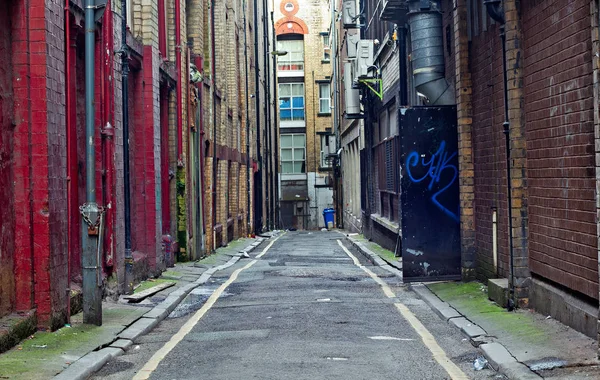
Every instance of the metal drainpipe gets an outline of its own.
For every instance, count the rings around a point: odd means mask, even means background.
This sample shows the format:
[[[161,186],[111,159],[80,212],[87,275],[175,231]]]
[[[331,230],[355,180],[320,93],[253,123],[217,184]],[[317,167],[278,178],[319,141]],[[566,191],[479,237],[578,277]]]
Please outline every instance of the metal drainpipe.
[[[270,118],[270,80],[269,75],[270,71],[269,67],[270,63],[267,57],[268,43],[267,25],[265,12],[266,6],[266,1],[263,0],[263,15],[262,19],[263,23],[263,60],[265,71],[265,80],[264,84],[266,101],[264,105],[265,119],[265,136],[266,152],[267,154],[265,166],[266,168],[264,173],[266,178],[265,182],[266,184],[266,225],[268,230],[271,230],[272,217],[271,212],[272,186],[269,175],[271,172],[271,153]]]
[[[65,66],[66,73],[65,74],[66,116],[67,142],[67,157],[70,157],[73,141],[73,137],[71,133],[71,99],[72,95],[70,89],[71,79],[71,53],[70,6],[70,0],[65,0],[65,58],[66,65]],[[71,315],[70,299],[71,297],[71,252],[68,248],[67,257],[67,308],[67,323],[70,323]],[[68,205],[67,233],[69,245],[73,237],[71,232],[72,228],[72,212],[71,203],[69,200]],[[72,165],[68,165],[67,172],[68,179],[67,188],[67,196],[70,201],[73,191],[73,180],[71,175]],[[69,164],[71,164],[70,159],[67,158]]]
[[[133,290],[133,262],[131,236],[131,209],[130,178],[129,138],[129,93],[128,89],[129,69],[129,52],[127,42],[127,0],[121,0],[122,17],[121,21],[122,45],[121,51],[122,65],[122,101],[123,145],[124,181],[124,223],[125,245],[125,290],[126,294],[132,294]]]
[[[255,200],[254,213],[255,211],[254,229],[257,234],[261,232],[262,228],[262,160],[261,149],[260,126],[260,84],[258,58],[259,51],[258,44],[259,40],[258,35],[258,0],[254,0],[254,18],[255,44],[254,48],[255,70],[255,91],[256,127],[256,136],[257,142],[256,147],[257,155],[258,175],[259,181],[255,185]]]
[[[274,143],[274,163],[273,167],[274,173],[274,193],[275,215],[275,228],[280,228],[279,211],[280,207],[279,200],[279,149],[278,142],[279,138],[278,125],[278,106],[277,69],[277,59],[275,54],[272,58],[274,84],[273,89],[274,92],[273,97],[274,102],[273,111]],[[273,37],[272,41],[273,47],[276,51],[276,36],[274,28],[274,12],[270,12],[271,20],[271,24],[273,27]]]
[[[212,217],[213,239],[213,250],[216,250],[216,229],[215,229],[217,218],[217,209],[216,211],[217,204],[216,200],[217,188],[217,160],[216,156],[217,152],[216,146],[217,142],[216,92],[216,49],[215,45],[216,41],[215,36],[215,0],[211,0],[211,58],[211,69],[213,100],[212,108],[213,106],[213,157],[212,164],[213,168],[212,179]]]
[[[335,2],[331,0],[330,14],[331,12],[331,35],[332,73],[331,87],[333,91],[333,132],[336,137],[336,153],[338,152],[341,144],[338,123],[338,115],[339,113],[337,88],[338,84],[337,45],[337,36]],[[333,169],[334,187],[333,193],[334,199],[334,206],[336,214],[336,221],[338,222],[343,219],[343,206],[339,186],[339,177],[338,179],[339,172],[336,168],[336,164],[341,166],[341,157],[338,157],[333,160],[332,171]],[[338,225],[340,228],[344,226]]]
[[[491,18],[500,23],[500,35],[502,43],[503,68],[504,100],[504,114],[505,120],[503,123],[503,132],[505,136],[506,172],[507,180],[507,201],[508,205],[507,209],[508,219],[508,234],[510,282],[510,296],[508,302],[508,311],[513,310],[516,304],[515,295],[513,232],[512,209],[512,194],[511,169],[510,125],[508,103],[508,81],[506,57],[506,36],[504,10],[503,11],[502,0],[484,0],[484,3]]]
[[[266,126],[268,130],[268,173],[267,171],[268,178],[267,182],[269,183],[268,195],[269,213],[268,212],[269,221],[268,225],[270,230],[274,230],[274,206],[273,159],[273,151],[272,149],[273,139],[271,127],[273,117],[271,105],[271,75],[270,62],[268,58],[269,51],[274,51],[275,48],[268,49],[269,43],[268,23],[267,12],[268,6],[266,0],[263,0],[264,7],[263,12],[264,37],[265,41],[264,55],[266,79],[266,87],[267,99],[266,106],[268,118],[267,121]]]
[[[199,96],[199,128],[200,144],[198,144],[198,148],[200,157],[200,179],[201,203],[202,211],[201,216],[202,228],[202,244],[203,254],[206,254],[206,232],[205,209],[205,194],[204,190],[205,182],[205,173],[204,175],[205,159],[204,155],[205,153],[204,144],[205,138],[204,123],[203,92],[204,88],[203,79],[199,84],[198,88]],[[202,58],[198,58],[196,62],[197,67],[200,72],[204,74],[204,62]]]
[[[180,0],[175,0],[175,45],[176,60],[177,86],[176,94],[177,98],[177,143],[178,165],[183,165],[182,161],[183,149],[183,97],[182,93],[183,89],[182,78],[182,57],[181,34],[181,21]]]
[[[95,2],[91,0],[85,0],[85,98],[86,162],[86,203],[91,204],[96,204],[95,141],[95,72]],[[96,252],[96,239],[87,232],[87,224],[84,220],[82,224],[83,256],[83,301],[84,323],[98,325],[102,324],[102,301],[100,288],[98,282],[98,276],[99,264]]]
[[[245,116],[246,138],[246,171],[247,193],[246,225],[246,234],[249,235],[251,231],[250,228],[251,193],[250,178],[250,130],[249,107],[249,85],[248,70],[249,66],[248,61],[248,56],[247,49],[248,51],[247,38],[247,20],[246,16],[247,4],[245,0],[243,0],[243,6],[244,10],[243,14],[244,28],[244,49],[245,71]]]

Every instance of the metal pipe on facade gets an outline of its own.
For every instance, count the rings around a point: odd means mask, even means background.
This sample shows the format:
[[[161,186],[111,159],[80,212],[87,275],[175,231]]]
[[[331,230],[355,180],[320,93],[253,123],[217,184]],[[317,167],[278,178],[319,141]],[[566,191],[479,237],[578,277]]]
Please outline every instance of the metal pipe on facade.
[[[217,203],[216,199],[217,191],[217,151],[216,147],[217,141],[216,92],[216,59],[215,55],[216,53],[215,22],[215,0],[211,0],[210,10],[211,8],[211,62],[212,96],[213,100],[212,104],[213,114],[213,138],[212,145],[213,149],[212,172],[212,217],[213,239],[213,249],[217,249],[216,242],[216,229],[215,229],[217,217]]]
[[[86,203],[92,205],[96,203],[95,148],[95,79],[94,75],[95,63],[95,0],[85,0],[85,105],[86,157]],[[101,267],[96,254],[95,239],[87,232],[87,224],[84,219],[82,224],[83,256],[83,301],[84,323],[98,325],[102,325],[102,314],[101,293],[98,281],[98,272]]]
[[[249,76],[247,71],[249,67],[248,62],[247,26],[247,20],[246,16],[247,10],[247,4],[245,0],[243,2],[244,41],[245,77],[245,116],[246,138],[246,170],[247,192],[246,226],[246,233],[249,235],[251,231],[250,228],[251,193],[250,170],[250,129],[249,106]]]
[[[505,136],[506,172],[507,180],[507,194],[508,234],[509,262],[510,279],[509,280],[510,294],[508,302],[508,309],[513,310],[516,304],[515,299],[514,260],[513,235],[512,204],[511,158],[510,135],[510,127],[508,97],[508,71],[506,59],[506,35],[504,10],[502,4],[502,0],[484,0],[488,13],[492,19],[500,24],[500,34],[502,45],[503,79],[504,91],[504,113],[503,132]]]
[[[204,143],[205,139],[204,122],[203,94],[204,86],[203,81],[200,81],[198,91],[199,89],[199,127],[200,143],[198,148],[200,157],[200,170],[201,192],[202,218],[203,248],[206,252],[206,221],[204,209],[205,209],[205,194],[204,190],[205,182],[205,175],[204,171],[205,165],[205,154]],[[202,74],[204,71],[204,59],[199,57],[196,62],[196,66]]]
[[[66,107],[67,150],[67,175],[68,181],[67,186],[68,208],[67,231],[69,245],[73,238],[72,233],[72,220],[71,216],[73,212],[71,203],[72,195],[74,191],[72,174],[74,173],[73,168],[73,164],[69,159],[74,137],[71,128],[71,102],[72,96],[70,87],[71,81],[71,49],[70,45],[71,39],[70,12],[70,0],[65,0],[65,51],[65,85]],[[71,295],[71,251],[69,248],[67,256],[67,295],[66,299],[67,307],[67,322],[70,323],[71,311],[70,303]]]
[[[180,166],[182,164],[183,146],[183,111],[182,80],[182,57],[181,34],[181,19],[180,0],[175,0],[175,34],[176,72],[178,76],[177,79],[177,94],[176,92],[177,100],[177,153]]]
[[[430,1],[410,0],[408,17],[411,31],[412,52],[411,57],[415,86],[418,92],[427,97],[430,105],[451,105],[456,104],[456,98],[454,88],[445,78],[444,40],[443,36],[442,17],[439,0]]]
[[[127,41],[127,0],[121,0],[121,8],[122,12],[121,23],[121,31],[122,45],[121,49],[122,69],[122,113],[123,135],[123,142],[124,186],[124,198],[123,202],[124,206],[125,268],[125,293],[130,295],[133,291],[133,263],[131,233],[131,204],[130,181],[129,137],[129,93],[128,88],[129,70],[129,51]]]
[[[270,127],[272,118],[271,109],[271,92],[270,63],[268,56],[269,52],[275,49],[269,49],[269,42],[268,23],[266,14],[267,10],[267,1],[263,0],[263,29],[264,37],[263,60],[265,67],[265,92],[266,96],[265,109],[265,134],[268,156],[266,162],[266,172],[265,170],[267,188],[266,192],[267,198],[267,228],[271,230],[273,229],[273,194],[272,171],[272,157],[273,153],[272,148],[272,132]]]
[[[262,229],[262,161],[261,148],[260,125],[260,84],[258,59],[259,51],[258,44],[259,42],[257,24],[258,26],[258,0],[254,0],[254,6],[255,44],[254,48],[255,70],[255,88],[256,128],[256,136],[257,142],[256,146],[257,154],[258,176],[259,180],[255,184],[255,204],[254,208],[255,216],[254,221],[255,223],[254,228],[256,233],[260,233]]]
[[[274,133],[274,163],[273,167],[274,191],[274,202],[275,206],[274,217],[274,224],[276,229],[280,228],[279,213],[280,204],[279,203],[279,164],[278,160],[279,154],[279,148],[278,144],[279,136],[277,119],[278,121],[278,107],[279,99],[278,101],[277,74],[277,65],[276,61],[277,59],[274,53],[272,58],[273,72],[273,78],[274,82],[273,89],[273,101],[274,99],[273,110],[274,115],[272,117]],[[270,11],[272,30],[272,44],[274,49],[276,49],[276,36],[274,28],[274,12]]]

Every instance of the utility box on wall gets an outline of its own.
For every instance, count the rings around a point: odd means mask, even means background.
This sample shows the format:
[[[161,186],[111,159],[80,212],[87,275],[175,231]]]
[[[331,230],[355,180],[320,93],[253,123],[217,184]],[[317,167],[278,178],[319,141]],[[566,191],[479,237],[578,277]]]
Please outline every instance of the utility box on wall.
[[[353,72],[353,64],[350,62],[346,62],[344,65],[344,88],[345,116],[347,119],[358,118],[362,117],[361,116],[360,90],[353,88],[354,75]]]
[[[360,40],[357,45],[357,49],[356,70],[355,74],[357,79],[365,79],[372,78],[376,75],[376,70],[374,70],[374,40]]]
[[[403,277],[405,282],[444,279],[461,279],[460,210],[458,156],[457,115],[456,106],[408,108],[401,118],[401,204],[401,214]]]

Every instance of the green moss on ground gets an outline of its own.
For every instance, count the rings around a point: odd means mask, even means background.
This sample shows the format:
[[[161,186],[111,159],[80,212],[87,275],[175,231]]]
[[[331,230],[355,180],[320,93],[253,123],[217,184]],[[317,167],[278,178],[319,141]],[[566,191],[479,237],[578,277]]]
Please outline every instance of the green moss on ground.
[[[44,379],[53,376],[67,366],[68,360],[64,360],[63,364],[51,359],[66,356],[65,354],[78,352],[77,348],[81,346],[81,341],[87,341],[99,337],[104,331],[101,327],[89,325],[82,325],[69,328],[65,327],[55,332],[39,332],[35,333],[34,338],[25,339],[20,345],[0,356],[0,368],[2,368],[2,375],[12,379],[13,378]]]
[[[545,344],[548,332],[540,325],[535,322],[533,314],[527,311],[509,312],[487,298],[487,287],[477,282],[462,283],[458,282],[446,282],[427,285],[430,290],[436,294],[439,298],[448,303],[464,315],[494,335],[506,333],[519,338],[525,342],[536,344]]]
[[[357,241],[366,244],[369,249],[378,255],[385,260],[389,262],[397,262],[399,258],[395,256],[395,255],[392,251],[388,250],[373,242],[368,241],[362,234],[352,237]]]

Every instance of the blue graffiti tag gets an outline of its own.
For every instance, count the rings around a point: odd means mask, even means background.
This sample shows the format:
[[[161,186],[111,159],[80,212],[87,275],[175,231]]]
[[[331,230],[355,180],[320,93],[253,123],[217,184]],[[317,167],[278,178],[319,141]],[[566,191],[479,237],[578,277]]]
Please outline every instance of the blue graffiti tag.
[[[437,198],[454,184],[458,176],[458,168],[450,162],[457,156],[457,152],[450,154],[446,150],[446,142],[442,141],[437,151],[427,161],[425,156],[420,160],[421,155],[415,151],[411,152],[407,157],[406,162],[406,169],[408,176],[413,183],[420,183],[429,177],[430,181],[427,189],[431,191],[434,185],[440,182],[442,174],[445,170],[449,170],[453,171],[451,180],[443,187],[432,195],[431,200],[440,210],[457,222],[460,220],[458,214],[450,210],[440,203]],[[420,178],[416,178],[411,171],[411,167],[417,167],[419,164],[429,170]]]

